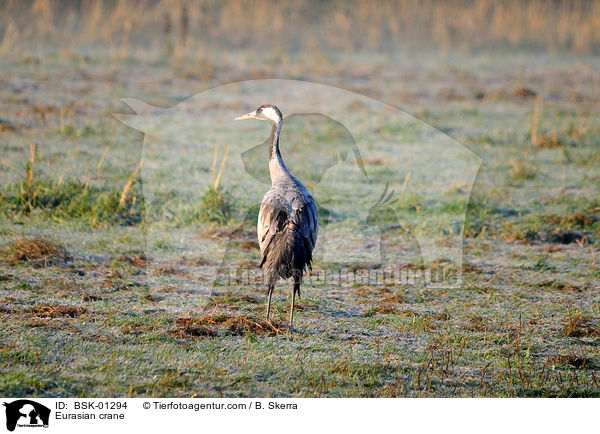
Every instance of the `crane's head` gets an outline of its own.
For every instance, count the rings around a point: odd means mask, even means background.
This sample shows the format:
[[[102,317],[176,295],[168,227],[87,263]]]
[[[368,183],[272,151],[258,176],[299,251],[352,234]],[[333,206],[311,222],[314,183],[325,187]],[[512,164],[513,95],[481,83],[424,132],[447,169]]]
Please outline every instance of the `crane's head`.
[[[264,104],[254,111],[238,117],[234,119],[236,120],[257,119],[262,120],[266,120],[272,123],[276,124],[280,123],[283,117],[280,111],[276,106],[268,104]]]

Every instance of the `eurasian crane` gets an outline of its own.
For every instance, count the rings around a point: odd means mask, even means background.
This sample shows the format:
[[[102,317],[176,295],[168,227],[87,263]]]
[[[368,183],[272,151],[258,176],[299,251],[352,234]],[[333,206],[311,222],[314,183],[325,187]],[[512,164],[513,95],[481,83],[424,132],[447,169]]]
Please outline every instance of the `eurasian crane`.
[[[318,216],[316,204],[313,198],[301,182],[290,174],[282,158],[279,147],[279,139],[283,121],[282,114],[276,106],[265,104],[254,111],[236,118],[236,120],[257,119],[270,121],[271,129],[269,156],[269,169],[271,181],[271,187],[263,198],[260,208],[257,225],[258,240],[262,259],[260,265],[263,268],[267,285],[268,297],[266,317],[269,321],[272,294],[278,277],[286,279],[293,278],[293,287],[290,317],[290,331],[292,330],[295,296],[300,296],[300,287],[305,269],[311,267],[312,253],[316,243],[318,231]]]

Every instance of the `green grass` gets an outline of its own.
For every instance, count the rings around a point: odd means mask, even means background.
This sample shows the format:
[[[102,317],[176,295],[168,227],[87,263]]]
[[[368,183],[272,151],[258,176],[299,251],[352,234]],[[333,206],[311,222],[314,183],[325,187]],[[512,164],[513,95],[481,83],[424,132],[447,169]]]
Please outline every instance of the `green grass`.
[[[29,184],[25,181],[7,185],[0,193],[0,211],[8,218],[14,221],[33,216],[56,221],[77,220],[92,226],[97,226],[103,224],[116,224],[133,225],[141,222],[143,207],[143,199],[138,192],[127,197],[124,203],[120,205],[122,192],[115,188],[107,188],[103,189],[86,184],[78,179],[70,178],[62,182],[56,181],[46,177],[40,177]]]
[[[598,121],[587,95],[598,94],[592,79],[579,81],[580,100],[571,98],[572,90],[562,77],[569,72],[587,77],[582,65],[596,61],[582,55],[578,61],[541,55],[509,61],[474,56],[457,60],[431,55],[430,62],[406,64],[406,58],[349,56],[343,68],[333,59],[315,73],[297,56],[274,68],[238,52],[208,59],[212,72],[200,77],[166,62],[146,57],[119,59],[91,52],[88,57],[36,57],[37,63],[2,58],[0,70],[6,78],[0,94],[7,107],[2,119],[20,127],[0,130],[0,149],[8,164],[0,167],[0,320],[4,332],[0,338],[0,396],[272,396],[331,397],[512,396],[600,397],[600,298],[598,258],[600,245]],[[443,289],[397,284],[377,285],[369,281],[336,284],[307,279],[295,316],[296,334],[285,330],[290,306],[290,282],[278,284],[272,307],[274,330],[265,328],[266,291],[260,279],[214,286],[211,273],[226,252],[232,267],[254,270],[260,260],[255,237],[257,207],[250,208],[269,185],[242,185],[224,168],[220,187],[178,185],[180,170],[203,174],[193,163],[202,156],[164,154],[163,187],[154,194],[154,204],[143,200],[148,185],[135,169],[144,137],[112,119],[110,113],[123,111],[118,99],[133,95],[166,108],[200,90],[231,81],[238,73],[302,78],[337,85],[403,104],[480,155],[483,161],[471,198],[435,203],[410,189],[420,176],[413,172],[405,191],[395,188],[399,200],[373,212],[371,223],[385,231],[385,241],[398,248],[399,221],[416,232],[445,229],[435,218],[439,214],[457,215],[467,206],[461,286]],[[370,177],[353,191],[344,190],[349,171],[331,170],[319,185],[320,163],[292,156],[301,145],[317,151],[348,136],[330,120],[310,114],[308,125],[292,120],[282,149],[291,167],[307,176],[318,193],[321,222],[321,236],[333,226],[349,236],[368,224],[349,217],[358,205],[373,205],[390,176],[414,170],[386,141],[400,135],[412,143],[421,141],[417,122],[407,127],[394,121],[377,129],[364,126],[365,162]],[[553,95],[545,101],[537,145],[531,141],[531,120],[535,102],[514,97],[516,63],[537,83],[547,83]],[[265,140],[258,126],[255,136],[232,132],[230,164],[241,150]],[[232,106],[215,104],[210,111],[220,119],[245,110],[234,94]],[[267,173],[263,154],[258,150],[252,168],[259,178]],[[364,107],[354,103],[344,110],[363,125]],[[315,271],[337,272],[340,266],[316,258]],[[408,68],[402,84],[381,76]],[[138,79],[150,70],[160,87]],[[49,85],[38,91],[21,83],[43,81]],[[343,272],[381,270],[346,265]],[[56,102],[41,119],[42,101]],[[25,144],[39,143],[32,161]],[[560,146],[542,142],[554,132]],[[470,89],[481,89],[484,96],[470,99]],[[67,117],[75,97],[81,105]],[[212,145],[205,155],[212,160]]]
[[[232,196],[226,191],[223,192],[212,187],[209,187],[202,198],[200,203],[198,216],[200,221],[206,223],[213,223],[226,224],[231,217],[233,209],[233,203]]]

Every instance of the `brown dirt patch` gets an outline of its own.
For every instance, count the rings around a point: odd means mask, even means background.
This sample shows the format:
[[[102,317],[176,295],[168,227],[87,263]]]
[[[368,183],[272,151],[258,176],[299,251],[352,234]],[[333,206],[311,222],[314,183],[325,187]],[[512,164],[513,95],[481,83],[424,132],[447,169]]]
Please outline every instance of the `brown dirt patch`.
[[[176,321],[177,327],[172,334],[180,338],[189,337],[215,337],[223,334],[228,335],[244,335],[248,333],[259,335],[275,336],[287,332],[287,326],[283,323],[275,320],[268,322],[266,320],[245,316],[231,316],[227,314],[219,314],[215,315],[210,315],[193,318],[181,318]]]

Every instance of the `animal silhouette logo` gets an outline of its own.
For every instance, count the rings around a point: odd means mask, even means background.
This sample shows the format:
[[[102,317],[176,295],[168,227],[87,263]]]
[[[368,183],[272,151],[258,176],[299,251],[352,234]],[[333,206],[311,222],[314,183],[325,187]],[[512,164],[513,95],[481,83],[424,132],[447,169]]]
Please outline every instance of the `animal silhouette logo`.
[[[317,83],[293,80],[268,79],[235,82],[205,90],[171,107],[157,108],[135,99],[123,100],[136,114],[113,114],[122,122],[144,133],[139,172],[144,198],[146,247],[149,253],[167,248],[186,257],[197,258],[204,265],[197,278],[217,283],[227,268],[238,271],[245,282],[261,276],[244,277],[258,259],[255,230],[259,204],[270,181],[267,169],[268,147],[265,127],[258,124],[233,125],[234,119],[245,108],[255,108],[266,100],[276,102],[286,114],[286,128],[282,133],[282,154],[290,171],[301,180],[316,202],[319,215],[319,232],[314,259],[328,269],[360,266],[404,264],[430,270],[441,268],[449,271],[431,285],[456,288],[461,283],[463,231],[468,202],[481,159],[466,147],[433,127],[394,107],[360,94]],[[222,148],[229,151],[219,186],[228,196],[237,215],[229,220],[238,227],[209,228],[200,232],[192,223],[211,180],[215,152]],[[373,207],[387,181],[390,190],[403,191],[397,203],[390,198]],[[409,186],[401,184],[407,172],[411,173]],[[214,285],[205,285],[201,288],[208,295]],[[256,253],[250,260],[240,249]],[[165,232],[166,226],[178,229]]]
[[[23,400],[17,400],[10,403],[4,403],[6,415],[6,426],[8,431],[14,431],[16,427],[48,427],[51,410],[43,405],[31,400],[21,399]]]

